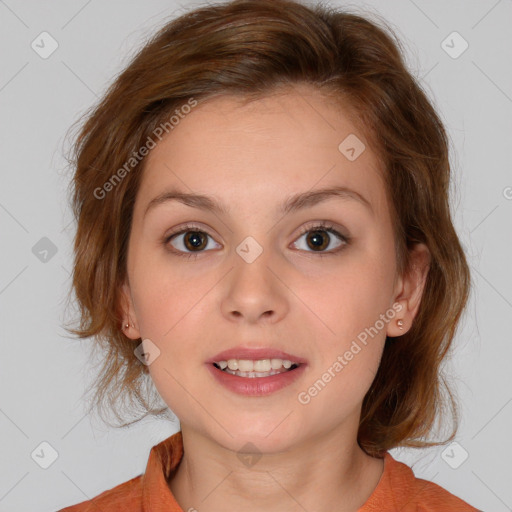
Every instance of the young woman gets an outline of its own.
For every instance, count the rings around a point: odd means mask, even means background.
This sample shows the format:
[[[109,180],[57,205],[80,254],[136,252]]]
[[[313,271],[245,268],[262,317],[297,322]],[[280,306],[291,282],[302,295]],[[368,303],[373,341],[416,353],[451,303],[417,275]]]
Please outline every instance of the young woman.
[[[365,18],[324,7],[309,7],[287,0],[237,0],[194,10],[167,24],[136,56],[88,118],[76,142],[73,206],[77,221],[73,283],[82,316],[78,336],[95,338],[106,350],[104,373],[97,385],[97,405],[127,397],[150,414],[162,414],[149,406],[142,390],[149,382],[180,420],[180,431],[152,448],[145,473],[64,511],[311,511],[364,512],[377,511],[468,512],[477,510],[436,484],[416,478],[409,467],[393,459],[388,450],[399,446],[422,447],[437,443],[428,439],[445,399],[457,411],[451,394],[444,395],[439,367],[449,349],[468,296],[470,277],[465,257],[452,223],[448,197],[450,175],[446,133],[430,102],[405,67],[398,45],[389,33]]]

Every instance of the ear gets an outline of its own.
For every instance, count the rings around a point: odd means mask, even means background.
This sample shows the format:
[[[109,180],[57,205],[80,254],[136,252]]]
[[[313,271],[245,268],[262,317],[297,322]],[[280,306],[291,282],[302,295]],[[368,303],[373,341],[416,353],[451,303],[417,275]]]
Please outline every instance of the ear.
[[[128,281],[126,280],[121,287],[120,294],[120,307],[122,322],[121,329],[127,337],[135,340],[141,338],[141,336],[137,320],[130,287]]]
[[[397,280],[395,288],[395,296],[394,303],[398,303],[402,308],[397,312],[395,321],[388,323],[387,335],[391,337],[395,337],[403,335],[409,330],[418,311],[423,293],[428,273],[430,266],[431,256],[427,246],[423,243],[419,243],[414,246],[410,253],[410,267],[404,276],[400,276]],[[402,329],[396,324],[399,319],[403,322]]]

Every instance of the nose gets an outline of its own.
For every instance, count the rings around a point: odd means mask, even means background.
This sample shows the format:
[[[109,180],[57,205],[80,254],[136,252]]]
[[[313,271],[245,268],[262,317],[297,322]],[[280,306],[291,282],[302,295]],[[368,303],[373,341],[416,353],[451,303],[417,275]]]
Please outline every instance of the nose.
[[[221,304],[222,313],[228,320],[254,324],[262,321],[274,323],[279,321],[287,314],[289,306],[286,294],[287,289],[279,276],[279,272],[275,265],[272,266],[264,251],[257,259],[249,263],[236,254],[234,267],[227,277]]]

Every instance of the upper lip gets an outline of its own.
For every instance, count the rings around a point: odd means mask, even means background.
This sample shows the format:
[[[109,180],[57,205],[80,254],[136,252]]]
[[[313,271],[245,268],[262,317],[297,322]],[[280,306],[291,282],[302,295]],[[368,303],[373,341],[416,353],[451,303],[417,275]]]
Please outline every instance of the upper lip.
[[[306,359],[300,357],[283,351],[278,349],[268,347],[252,348],[240,346],[220,352],[208,360],[207,363],[211,363],[223,361],[227,361],[230,359],[243,359],[248,360],[271,359],[273,358],[285,360],[289,360],[294,363],[307,363]]]

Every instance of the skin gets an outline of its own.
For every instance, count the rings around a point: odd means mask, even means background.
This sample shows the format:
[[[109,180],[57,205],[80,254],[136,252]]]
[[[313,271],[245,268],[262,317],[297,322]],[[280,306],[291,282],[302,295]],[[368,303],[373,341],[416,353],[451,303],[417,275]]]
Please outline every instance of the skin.
[[[244,105],[234,97],[218,97],[196,107],[149,153],[135,204],[128,250],[127,279],[122,288],[123,310],[130,327],[124,331],[131,339],[150,339],[161,353],[148,367],[158,392],[180,420],[185,456],[167,483],[184,511],[192,507],[201,512],[228,510],[261,511],[329,511],[354,512],[366,502],[383,475],[383,460],[367,456],[356,442],[362,402],[378,368],[386,336],[397,337],[408,331],[418,310],[430,259],[427,247],[419,244],[411,254],[415,266],[406,276],[397,275],[391,217],[378,157],[346,114],[309,85],[295,85],[290,89]],[[222,350],[237,346],[277,348],[307,359],[306,371],[294,384],[266,397],[245,397],[223,388],[208,372],[204,362]],[[348,349],[356,336],[377,321],[394,304],[403,308],[307,405],[298,402],[298,393],[305,391]],[[284,216],[276,210],[290,195],[336,185],[349,187],[369,199],[373,212],[355,200],[334,198]],[[216,214],[169,200],[143,213],[152,198],[173,187],[185,192],[213,196],[231,209],[228,214]],[[179,230],[187,222],[210,234],[196,260],[180,257],[170,249],[187,251],[183,234],[164,245],[163,237]],[[322,258],[300,230],[323,220],[329,220],[338,231],[351,237],[349,244],[326,232]],[[355,161],[349,161],[337,147],[350,134],[355,134],[367,147]],[[264,250],[254,262],[248,264],[235,250],[247,236],[253,237]],[[251,441],[262,457],[250,466],[238,459],[240,448]],[[396,319],[403,319],[403,331],[398,328]]]

